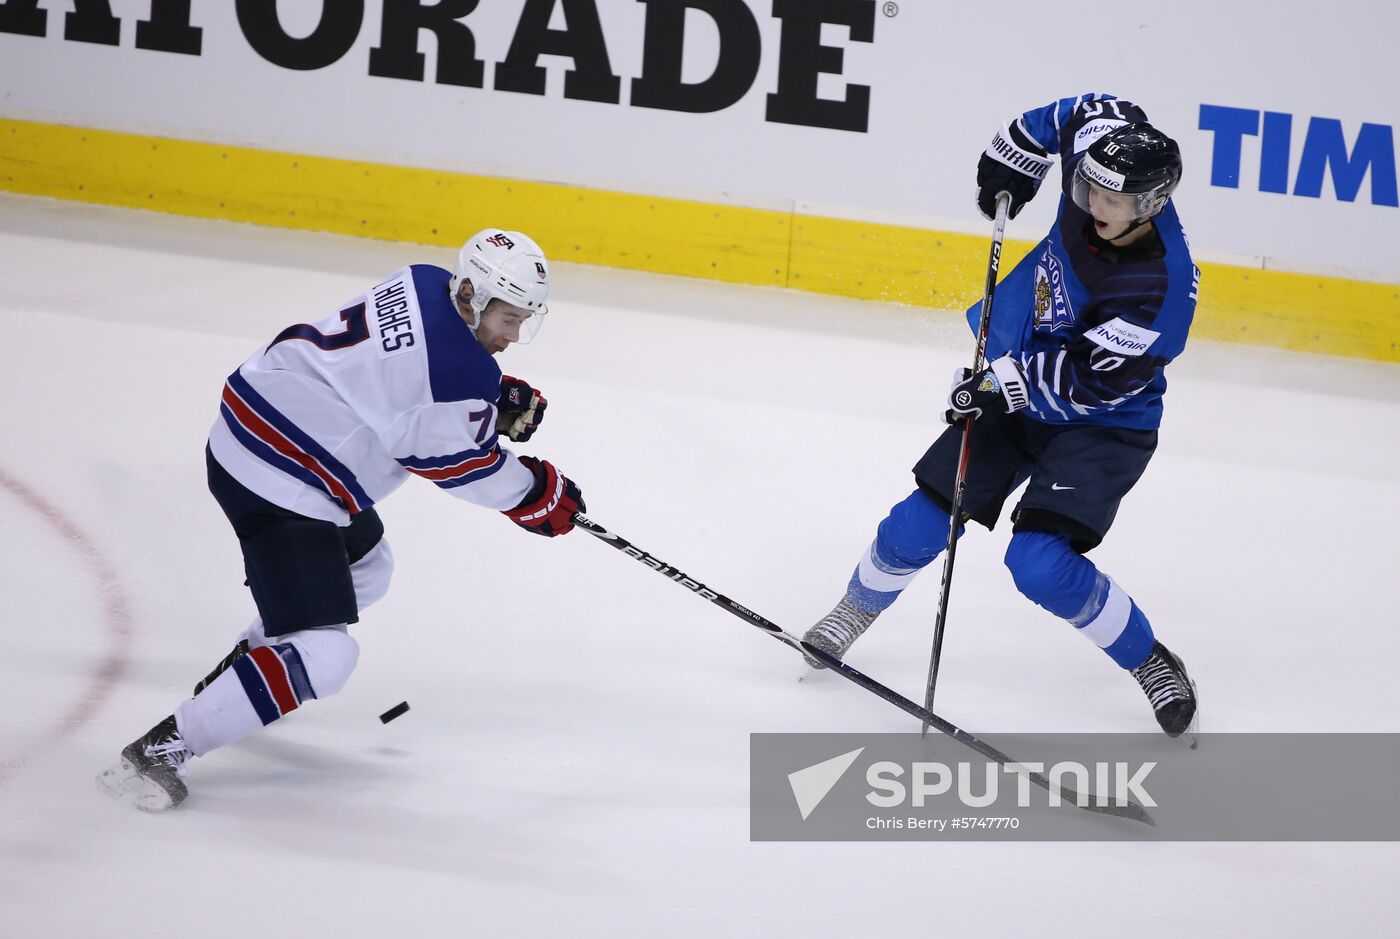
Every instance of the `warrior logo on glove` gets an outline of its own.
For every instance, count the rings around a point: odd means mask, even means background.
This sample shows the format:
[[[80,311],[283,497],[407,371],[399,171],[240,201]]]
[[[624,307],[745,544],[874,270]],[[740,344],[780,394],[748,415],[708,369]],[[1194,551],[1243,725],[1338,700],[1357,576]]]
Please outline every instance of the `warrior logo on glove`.
[[[944,421],[950,425],[981,417],[985,411],[994,414],[1011,413],[1027,406],[1029,400],[1024,375],[1019,364],[1008,355],[998,359],[976,374],[965,368],[955,370],[948,408],[944,415]]]
[[[1035,195],[1051,164],[1048,152],[1031,138],[1019,121],[1002,126],[979,161],[977,172],[977,202],[979,209],[987,219],[995,218],[997,194],[1007,192],[1011,197],[1008,216],[1014,219],[1028,201]]]

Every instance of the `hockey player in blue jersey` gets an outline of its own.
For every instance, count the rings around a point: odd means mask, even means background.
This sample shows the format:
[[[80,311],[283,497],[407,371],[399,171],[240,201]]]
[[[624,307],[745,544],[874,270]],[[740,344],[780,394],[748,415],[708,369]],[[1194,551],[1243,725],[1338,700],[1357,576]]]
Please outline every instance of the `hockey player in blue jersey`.
[[[978,207],[991,219],[999,192],[1009,192],[1012,218],[1032,198],[1059,154],[1062,186],[1058,215],[1050,233],[1000,282],[993,301],[985,370],[957,372],[944,419],[951,424],[913,468],[917,486],[880,524],[837,606],[804,635],[808,641],[839,659],[946,545],[963,422],[972,421],[963,518],[993,528],[1010,493],[1028,480],[1028,487],[1011,515],[1014,530],[1004,559],[1021,594],[1072,625],[1140,683],[1164,732],[1177,737],[1189,728],[1196,714],[1196,692],[1180,659],[1157,640],[1147,617],[1126,591],[1084,556],[1106,536],[1121,501],[1142,475],[1157,445],[1167,364],[1182,351],[1192,319],[1199,279],[1171,197],[1183,171],[1177,144],[1149,124],[1141,107],[1110,96],[1082,95],[1027,112],[1001,128],[978,164]],[[980,320],[981,303],[967,312],[975,332]]]
[[[320,322],[287,327],[228,377],[206,451],[209,487],[237,535],[258,617],[241,633],[233,650],[173,713],[124,749],[117,763],[98,778],[110,792],[150,812],[174,807],[186,797],[185,773],[189,760],[256,731],[309,701],[339,692],[356,666],[359,647],[347,628],[387,591],[394,561],[374,506],[411,476],[423,477],[457,498],[496,510],[532,533],[553,537],[573,530],[572,514],[585,508],[579,488],[547,461],[510,453],[498,440],[528,441],[541,421],[547,402],[531,385],[502,374],[493,358],[514,343],[531,340],[547,312],[549,273],[546,259],[534,241],[519,232],[487,228],[465,242],[453,272],[424,264],[403,268]]]

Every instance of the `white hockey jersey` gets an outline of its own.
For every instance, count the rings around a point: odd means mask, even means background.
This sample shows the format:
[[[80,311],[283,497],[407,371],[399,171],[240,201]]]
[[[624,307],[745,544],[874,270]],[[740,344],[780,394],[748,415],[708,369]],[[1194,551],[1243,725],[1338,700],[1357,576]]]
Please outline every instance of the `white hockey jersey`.
[[[290,511],[342,525],[395,490],[412,474],[424,477],[461,499],[496,510],[517,506],[533,486],[533,474],[497,442],[496,423],[501,371],[458,314],[449,292],[450,272],[433,266],[415,265],[402,269],[321,322],[290,326],[228,377],[209,443],[215,459],[240,483],[263,498]]]

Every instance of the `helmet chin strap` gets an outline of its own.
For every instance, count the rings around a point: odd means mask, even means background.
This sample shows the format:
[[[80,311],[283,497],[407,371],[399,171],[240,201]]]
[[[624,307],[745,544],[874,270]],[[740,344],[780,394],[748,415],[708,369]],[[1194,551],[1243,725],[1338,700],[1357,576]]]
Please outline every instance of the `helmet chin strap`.
[[[481,320],[482,310],[477,308],[470,300],[464,304],[457,295],[453,294],[452,300],[456,308],[471,332],[475,335],[476,331],[480,324]],[[473,315],[471,320],[467,319],[464,309],[471,311]]]
[[[1152,216],[1148,216],[1137,219],[1118,235],[1110,239],[1105,239],[1109,244],[1113,244],[1121,239],[1126,237],[1136,231],[1144,225],[1151,222]]]

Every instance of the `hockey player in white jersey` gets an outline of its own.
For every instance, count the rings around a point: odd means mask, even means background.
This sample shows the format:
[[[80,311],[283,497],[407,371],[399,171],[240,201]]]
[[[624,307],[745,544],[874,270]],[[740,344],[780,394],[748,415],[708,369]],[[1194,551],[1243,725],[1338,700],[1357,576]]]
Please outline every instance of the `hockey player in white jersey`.
[[[579,488],[546,460],[512,454],[499,440],[528,441],[543,417],[547,401],[529,384],[502,374],[493,356],[534,337],[547,313],[549,266],[536,242],[518,232],[487,228],[469,239],[459,253],[455,273],[427,264],[403,268],[319,323],[290,325],[228,377],[206,452],[209,486],[239,539],[258,617],[241,633],[233,650],[169,716],[124,749],[117,763],[98,778],[108,790],[148,811],[177,806],[187,795],[184,777],[189,761],[259,729],[314,698],[324,698],[342,689],[358,661],[358,645],[347,628],[388,589],[393,560],[375,505],[416,474],[453,496],[501,513],[532,533],[553,537],[573,530],[572,514],[585,509]]]

